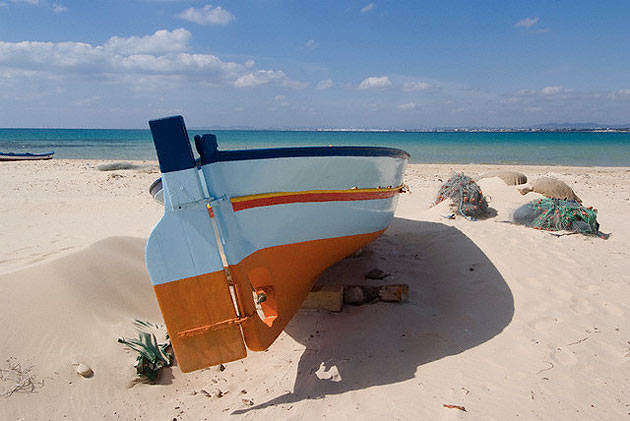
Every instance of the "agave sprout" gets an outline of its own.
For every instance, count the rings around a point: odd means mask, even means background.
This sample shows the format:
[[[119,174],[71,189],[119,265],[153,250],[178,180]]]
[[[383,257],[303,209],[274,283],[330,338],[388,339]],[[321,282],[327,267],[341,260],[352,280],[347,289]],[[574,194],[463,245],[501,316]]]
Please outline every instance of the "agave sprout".
[[[118,342],[127,346],[138,353],[134,367],[136,368],[137,376],[144,377],[152,381],[157,378],[161,369],[172,364],[173,356],[168,350],[171,345],[169,337],[164,327],[150,322],[135,320],[134,325],[138,332],[138,339],[119,338]],[[160,335],[162,341],[158,342],[156,334]]]

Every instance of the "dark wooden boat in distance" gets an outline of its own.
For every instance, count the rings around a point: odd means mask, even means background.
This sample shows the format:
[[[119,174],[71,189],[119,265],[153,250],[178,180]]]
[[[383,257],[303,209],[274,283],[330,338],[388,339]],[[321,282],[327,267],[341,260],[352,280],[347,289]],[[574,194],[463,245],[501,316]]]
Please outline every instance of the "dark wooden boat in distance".
[[[48,151],[50,152],[36,153],[22,153],[4,152],[0,152],[0,161],[10,161],[33,160],[43,160],[52,159],[54,151]]]

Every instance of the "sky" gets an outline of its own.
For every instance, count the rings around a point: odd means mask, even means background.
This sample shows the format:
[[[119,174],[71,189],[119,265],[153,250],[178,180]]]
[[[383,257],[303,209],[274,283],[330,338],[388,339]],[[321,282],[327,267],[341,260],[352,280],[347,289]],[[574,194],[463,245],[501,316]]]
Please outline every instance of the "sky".
[[[265,129],[344,128],[420,129],[443,127],[520,127],[544,123],[595,122],[605,124],[630,124],[630,0],[423,1],[255,0],[189,1],[177,0],[0,0],[0,127],[107,128],[147,128],[147,120],[181,113],[189,127],[245,127]]]

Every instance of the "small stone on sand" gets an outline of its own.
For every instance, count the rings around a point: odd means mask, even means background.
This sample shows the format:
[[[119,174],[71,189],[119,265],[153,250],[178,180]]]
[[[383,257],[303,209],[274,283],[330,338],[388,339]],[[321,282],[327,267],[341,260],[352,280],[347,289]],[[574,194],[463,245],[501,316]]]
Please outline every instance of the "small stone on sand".
[[[377,268],[372,269],[372,270],[365,274],[365,277],[369,279],[383,279],[390,275]]]
[[[344,288],[343,299],[344,303],[351,304],[356,304],[360,305],[365,303],[365,298],[363,290],[360,286],[349,286]]]
[[[76,366],[75,370],[77,374],[81,375],[82,377],[87,378],[92,377],[94,373],[92,369],[86,365],[82,363],[81,363],[74,365]]]

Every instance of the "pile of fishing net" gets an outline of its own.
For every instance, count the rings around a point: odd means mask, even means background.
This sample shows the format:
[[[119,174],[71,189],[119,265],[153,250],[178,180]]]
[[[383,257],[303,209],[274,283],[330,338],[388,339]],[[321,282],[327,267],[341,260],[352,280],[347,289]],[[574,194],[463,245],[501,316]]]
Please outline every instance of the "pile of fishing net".
[[[473,220],[473,219],[487,217],[489,213],[488,201],[484,196],[480,187],[473,179],[461,173],[454,175],[441,186],[439,190],[434,204],[437,204],[447,199],[452,199],[452,209],[468,219]]]
[[[597,210],[590,207],[586,208],[576,201],[551,198],[545,198],[536,200],[522,206],[515,211],[513,217],[516,223],[537,229],[553,231],[570,231],[578,233],[599,235],[599,224],[597,221]]]

